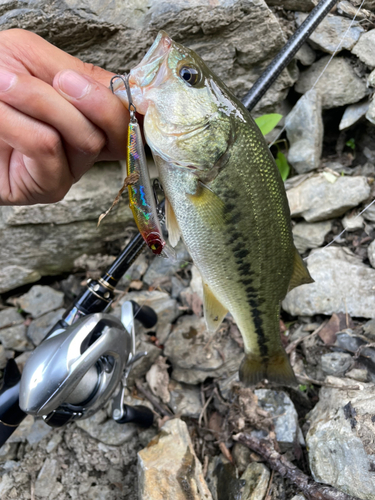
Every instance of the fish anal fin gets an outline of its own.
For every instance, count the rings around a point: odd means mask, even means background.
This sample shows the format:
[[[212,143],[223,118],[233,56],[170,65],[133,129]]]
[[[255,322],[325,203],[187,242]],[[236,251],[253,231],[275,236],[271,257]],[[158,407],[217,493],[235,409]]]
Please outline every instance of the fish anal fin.
[[[240,366],[239,373],[240,380],[247,386],[252,386],[265,379],[271,382],[287,386],[296,386],[297,384],[296,378],[285,351],[281,350],[265,359],[261,357],[251,354],[246,354]]]
[[[311,276],[296,248],[294,250],[293,271],[291,279],[289,285],[288,292],[294,288],[299,286],[305,284],[313,283],[314,281]]]
[[[223,320],[228,311],[216,298],[207,284],[203,282],[203,295],[204,315],[208,331],[213,333],[216,332]]]
[[[168,199],[166,197],[165,202],[166,225],[168,232],[169,241],[170,245],[174,248],[177,244],[180,238],[181,233],[174,211]]]

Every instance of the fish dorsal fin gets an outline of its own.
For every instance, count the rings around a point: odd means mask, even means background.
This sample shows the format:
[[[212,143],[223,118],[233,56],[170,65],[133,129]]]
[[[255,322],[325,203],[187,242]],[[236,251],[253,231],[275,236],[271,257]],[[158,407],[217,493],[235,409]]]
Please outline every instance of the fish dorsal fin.
[[[166,197],[165,202],[166,225],[168,232],[170,245],[174,248],[177,244],[180,238],[181,233],[174,211],[168,199]]]
[[[228,311],[216,298],[212,292],[208,284],[203,281],[203,295],[204,315],[208,331],[214,333],[216,332],[223,320]]]
[[[313,283],[314,281],[311,276],[296,248],[294,250],[293,271],[291,279],[289,285],[288,292],[294,288],[299,286],[303,284]]]

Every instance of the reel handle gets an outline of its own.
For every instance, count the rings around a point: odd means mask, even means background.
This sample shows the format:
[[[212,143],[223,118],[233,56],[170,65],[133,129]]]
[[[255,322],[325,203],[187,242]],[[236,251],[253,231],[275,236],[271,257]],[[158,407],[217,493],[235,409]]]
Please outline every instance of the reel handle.
[[[140,405],[134,407],[124,404],[123,409],[124,414],[121,419],[115,421],[120,424],[134,422],[138,425],[146,428],[152,426],[154,419],[154,415],[151,409],[145,406]]]
[[[158,318],[156,312],[150,307],[145,305],[141,306],[135,302],[136,301],[131,300],[133,310],[134,318],[140,321],[145,328],[151,328],[156,325]]]

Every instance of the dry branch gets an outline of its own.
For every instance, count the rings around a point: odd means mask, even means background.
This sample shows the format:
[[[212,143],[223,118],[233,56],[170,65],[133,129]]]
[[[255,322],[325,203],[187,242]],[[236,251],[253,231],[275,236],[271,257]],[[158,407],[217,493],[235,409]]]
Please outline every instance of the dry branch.
[[[283,477],[288,479],[293,483],[309,498],[315,500],[359,500],[358,498],[346,494],[332,487],[323,485],[316,482],[310,477],[305,474],[292,463],[274,449],[273,445],[270,441],[260,440],[248,434],[240,433],[232,437],[233,439],[243,444],[260,455],[268,462],[269,466]]]

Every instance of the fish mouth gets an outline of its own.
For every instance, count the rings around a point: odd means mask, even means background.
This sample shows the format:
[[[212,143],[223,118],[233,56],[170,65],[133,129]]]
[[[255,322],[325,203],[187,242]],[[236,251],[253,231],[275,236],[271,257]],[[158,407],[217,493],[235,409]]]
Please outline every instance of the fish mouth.
[[[137,111],[141,114],[146,114],[148,108],[149,102],[145,95],[149,90],[160,85],[168,79],[170,71],[167,64],[164,64],[168,58],[169,53],[173,42],[166,32],[160,30],[154,42],[140,63],[129,72],[129,84],[133,101]],[[122,81],[119,79],[115,81],[113,86],[114,92],[127,106],[129,105],[125,87]]]

